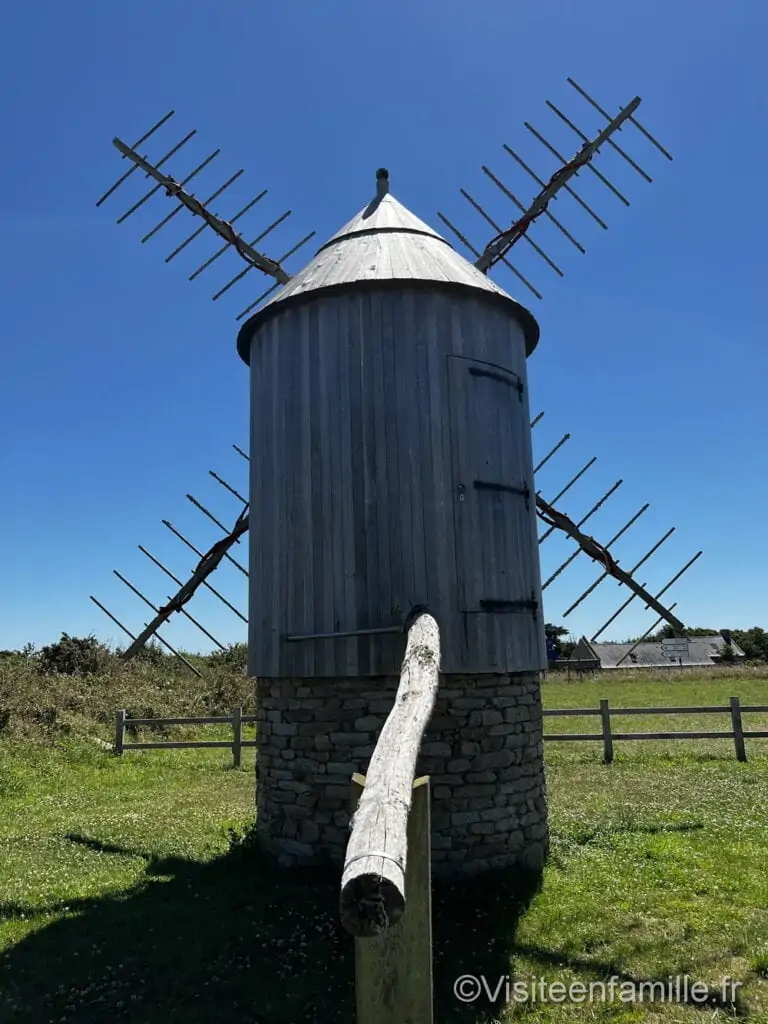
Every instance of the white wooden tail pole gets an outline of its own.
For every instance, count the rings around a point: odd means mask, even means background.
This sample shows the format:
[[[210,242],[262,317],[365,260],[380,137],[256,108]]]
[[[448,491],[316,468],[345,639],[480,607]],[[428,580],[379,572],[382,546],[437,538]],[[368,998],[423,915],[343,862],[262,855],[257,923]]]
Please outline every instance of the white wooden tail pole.
[[[433,1024],[430,797],[429,777],[421,777],[413,783],[413,800],[407,827],[408,857],[406,884],[408,899],[407,912],[398,923],[375,937],[355,938],[355,957],[356,1024]],[[354,775],[353,780],[353,808],[357,805],[366,783],[364,776]]]
[[[405,880],[407,861],[407,833],[416,763],[424,732],[433,710],[439,684],[440,636],[436,620],[425,610],[415,609],[410,621],[406,650],[394,705],[382,729],[368,768],[365,787],[351,825],[341,884],[340,913],[342,924],[354,936],[363,938],[377,935],[398,922],[405,911]]]

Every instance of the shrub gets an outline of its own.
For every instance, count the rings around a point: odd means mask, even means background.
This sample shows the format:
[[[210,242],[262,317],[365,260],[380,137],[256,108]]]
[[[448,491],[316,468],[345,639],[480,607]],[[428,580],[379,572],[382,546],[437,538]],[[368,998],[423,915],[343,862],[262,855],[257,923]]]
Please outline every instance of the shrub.
[[[155,641],[150,641],[139,650],[134,657],[137,661],[146,663],[152,665],[163,665],[169,657],[159,643]]]
[[[78,675],[95,674],[102,670],[110,657],[110,650],[92,635],[84,638],[72,637],[63,632],[61,638],[58,642],[42,647],[39,656],[39,668],[45,674]]]
[[[236,643],[228,645],[223,651],[217,651],[210,654],[206,659],[209,665],[213,667],[221,666],[231,669],[246,671],[247,666],[248,648],[247,643]]]

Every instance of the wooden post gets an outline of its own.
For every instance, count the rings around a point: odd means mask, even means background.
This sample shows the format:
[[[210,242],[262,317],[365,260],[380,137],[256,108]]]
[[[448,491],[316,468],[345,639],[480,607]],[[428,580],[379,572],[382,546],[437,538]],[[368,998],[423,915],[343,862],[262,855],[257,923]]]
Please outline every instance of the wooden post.
[[[232,713],[233,737],[233,743],[232,747],[234,766],[236,768],[240,767],[241,763],[242,739],[242,707],[235,707]]]
[[[379,934],[399,920],[405,911],[405,876],[407,865],[407,827],[416,765],[423,734],[434,707],[439,681],[440,640],[437,622],[425,609],[415,609],[409,624],[407,645],[394,706],[383,727],[369,764],[366,784],[352,822],[341,882],[340,915],[343,926],[356,937],[369,937]]]
[[[737,759],[741,762],[746,762],[747,758],[743,730],[741,714],[740,702],[738,697],[730,697],[730,705],[734,742]]]
[[[408,900],[407,911],[398,923],[375,937],[355,939],[356,1024],[433,1024],[431,888],[430,796],[429,777],[421,777],[414,782],[412,804],[407,826],[408,858],[405,884]],[[365,778],[356,774],[352,779],[355,805],[365,786]]]
[[[604,764],[610,764],[613,760],[613,741],[612,737],[609,704],[608,699],[600,699],[600,712],[602,724],[604,751]]]
[[[115,724],[115,731],[114,754],[119,756],[123,754],[126,713],[126,709],[120,709],[116,711]]]

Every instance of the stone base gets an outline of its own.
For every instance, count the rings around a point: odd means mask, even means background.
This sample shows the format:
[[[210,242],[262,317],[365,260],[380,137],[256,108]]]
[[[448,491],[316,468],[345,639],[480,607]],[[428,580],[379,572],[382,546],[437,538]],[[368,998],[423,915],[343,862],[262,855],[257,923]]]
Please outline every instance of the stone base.
[[[437,701],[422,747],[416,775],[431,775],[432,854],[434,875],[474,874],[515,864],[536,871],[542,866],[549,847],[544,775],[540,684],[539,675],[442,676]],[[257,680],[257,834],[261,845],[285,865],[343,862],[349,830],[352,773],[365,773],[381,728],[392,706],[399,681],[397,676],[348,680]]]

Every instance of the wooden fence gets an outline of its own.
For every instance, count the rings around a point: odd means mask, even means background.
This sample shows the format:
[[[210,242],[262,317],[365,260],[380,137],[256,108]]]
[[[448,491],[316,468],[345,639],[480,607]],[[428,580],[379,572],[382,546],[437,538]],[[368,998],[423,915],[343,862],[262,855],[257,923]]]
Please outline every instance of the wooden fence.
[[[610,707],[608,699],[602,699],[597,708],[544,709],[543,717],[576,717],[595,716],[601,719],[601,731],[597,733],[545,733],[543,739],[548,742],[603,742],[604,763],[613,762],[613,742],[620,741],[715,739],[733,739],[737,760],[747,762],[745,739],[768,738],[768,730],[744,730],[742,715],[756,713],[768,714],[768,705],[741,705],[739,697],[731,697],[728,706],[672,707]],[[229,716],[143,719],[129,717],[125,708],[116,711],[114,753],[121,756],[125,750],[172,748],[231,748],[235,765],[240,767],[242,747],[256,747],[258,741],[242,739],[242,726],[256,723],[256,715],[243,715],[243,709],[239,706]],[[680,715],[730,714],[731,730],[668,732],[614,732],[612,719],[617,716],[659,716]],[[233,731],[232,741],[173,741],[136,743],[124,741],[127,728],[158,728],[177,725],[208,725],[231,724]]]
[[[253,747],[257,745],[256,740],[244,740],[242,734],[243,725],[256,723],[256,715],[244,715],[242,707],[236,707],[230,716],[209,717],[141,718],[129,718],[125,709],[120,709],[116,712],[115,725],[115,739],[113,749],[114,754],[121,755],[127,750],[153,749],[204,748],[228,748],[232,750],[234,766],[240,767],[242,747]],[[233,740],[209,741],[173,741],[137,743],[125,741],[126,728],[159,728],[178,725],[215,725],[230,724],[233,728]]]
[[[560,717],[599,716],[601,720],[601,733],[552,733],[543,735],[544,741],[603,741],[604,763],[608,764],[613,761],[613,742],[618,741],[718,739],[733,739],[737,760],[747,762],[745,738],[768,738],[768,731],[762,730],[745,731],[743,727],[742,713],[768,713],[768,705],[742,706],[738,697],[731,697],[728,706],[610,708],[608,699],[601,700],[598,708],[548,709],[543,711],[544,717]],[[693,715],[716,714],[730,714],[732,729],[727,731],[643,732],[613,732],[611,719],[615,716],[639,716],[676,715]]]

